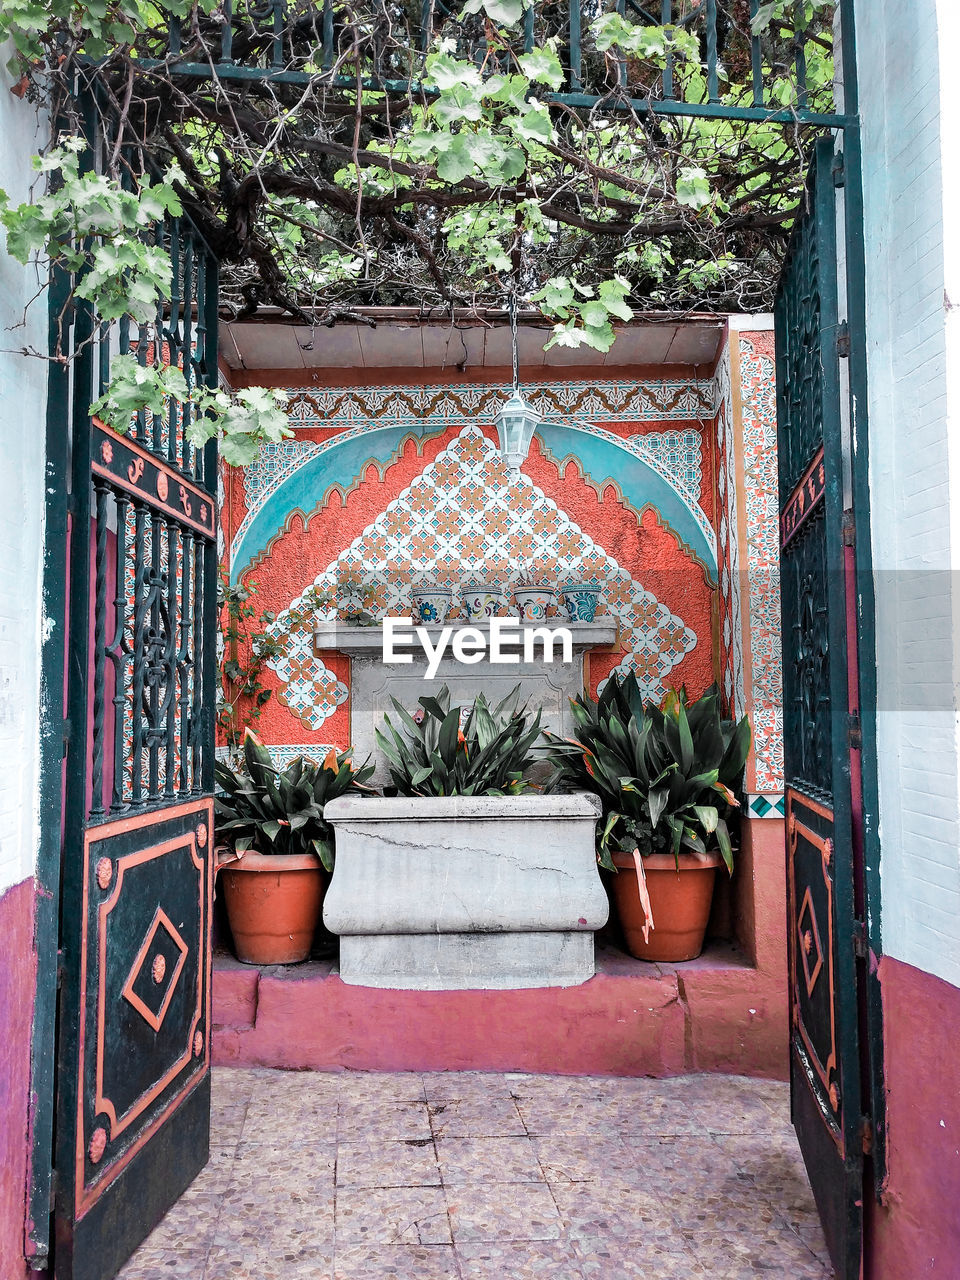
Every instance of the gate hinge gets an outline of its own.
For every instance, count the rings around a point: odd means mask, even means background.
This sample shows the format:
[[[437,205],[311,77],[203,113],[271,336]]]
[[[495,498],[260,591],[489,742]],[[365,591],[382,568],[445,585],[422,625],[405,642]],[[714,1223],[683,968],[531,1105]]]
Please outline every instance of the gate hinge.
[[[850,510],[844,512],[842,516],[841,527],[843,545],[853,547],[856,545],[856,527],[854,511]]]
[[[849,327],[847,321],[841,321],[837,329],[836,348],[838,356],[842,358],[850,357],[851,343]]]
[[[871,1116],[861,1116],[859,1128],[860,1132],[861,1148],[864,1155],[869,1155],[872,1153],[874,1144],[874,1128]]]
[[[857,958],[866,959],[868,954],[868,943],[866,923],[862,920],[856,919],[853,922],[853,930],[852,932],[854,951]]]
[[[845,166],[844,157],[842,152],[837,152],[834,156],[832,166],[832,175],[834,187],[839,188],[845,186]]]
[[[856,711],[848,714],[848,725],[847,736],[849,749],[854,750],[860,750],[862,747],[862,733],[859,715]]]

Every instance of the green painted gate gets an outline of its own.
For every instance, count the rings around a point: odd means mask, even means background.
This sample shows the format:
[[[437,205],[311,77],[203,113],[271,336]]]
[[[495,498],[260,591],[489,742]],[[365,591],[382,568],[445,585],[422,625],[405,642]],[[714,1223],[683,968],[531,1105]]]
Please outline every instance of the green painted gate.
[[[60,914],[53,1263],[54,1280],[103,1280],[115,1273],[208,1159],[213,831],[212,795],[216,675],[216,445],[194,451],[185,437],[184,411],[139,415],[123,437],[90,418],[87,408],[106,379],[111,345],[148,362],[179,364],[191,384],[216,385],[217,263],[184,217],[157,228],[153,234],[171,255],[173,290],[152,326],[112,332],[78,302],[74,317],[72,402],[56,404],[71,453],[65,796]]]
[[[793,234],[776,301],[777,380],[787,857],[791,1101],[793,1118],[838,1280],[853,1280],[860,1275],[864,1196],[869,1189],[864,1158],[872,1152],[874,1128],[870,1118],[869,1026],[858,639],[853,460],[843,407],[841,365],[850,355],[848,330],[839,317],[837,262],[837,190],[843,183],[842,156],[829,138],[818,141],[808,183],[808,205]]]

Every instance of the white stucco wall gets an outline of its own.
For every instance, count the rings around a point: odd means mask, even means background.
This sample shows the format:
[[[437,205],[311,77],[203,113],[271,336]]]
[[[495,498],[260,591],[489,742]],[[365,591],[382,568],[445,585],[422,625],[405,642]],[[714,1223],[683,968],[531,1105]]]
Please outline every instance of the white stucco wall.
[[[858,6],[858,42],[865,169],[870,468],[873,556],[877,576],[878,760],[880,799],[883,951],[960,986],[960,760],[958,754],[956,623],[960,584],[955,571],[960,557],[960,477],[957,440],[950,441],[950,427],[960,409],[955,328],[945,309],[946,263],[955,277],[954,255],[959,247],[954,200],[950,240],[944,241],[944,182],[956,184],[958,155],[941,120],[940,50],[956,50],[957,43],[938,42],[937,16],[956,26],[956,0],[866,0]],[[946,102],[956,97],[957,74],[953,66],[942,79]]]
[[[38,277],[8,257],[0,231],[0,892],[33,874],[37,848],[38,724],[41,566],[44,490],[44,442],[47,368],[44,361],[10,353],[12,349],[28,346],[46,349],[46,313],[43,299],[30,310],[25,326],[19,328],[27,300],[37,291]],[[9,94],[10,79],[4,67],[0,72],[0,185],[16,203],[27,198],[33,175],[29,160],[37,146],[38,121],[35,110]],[[0,46],[0,63],[5,63],[8,51]]]

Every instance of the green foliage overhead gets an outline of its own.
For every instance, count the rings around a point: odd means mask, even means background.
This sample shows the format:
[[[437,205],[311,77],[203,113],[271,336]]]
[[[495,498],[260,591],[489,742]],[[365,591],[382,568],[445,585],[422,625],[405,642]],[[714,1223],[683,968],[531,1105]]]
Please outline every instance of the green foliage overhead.
[[[126,189],[146,184],[129,171],[129,157],[142,149],[175,177],[172,184],[223,263],[225,299],[238,315],[274,304],[304,325],[335,320],[359,304],[407,304],[471,310],[502,305],[508,293],[548,316],[557,342],[607,348],[614,322],[632,312],[698,305],[752,310],[767,306],[799,196],[811,129],[647,113],[663,94],[666,75],[677,100],[695,107],[708,99],[704,6],[696,0],[672,0],[662,23],[607,2],[592,17],[586,8],[578,73],[587,105],[564,102],[571,72],[565,7],[522,0],[472,0],[447,15],[435,6],[422,56],[421,6],[388,0],[333,7],[333,45],[324,47],[323,6],[291,6],[278,44],[268,10],[237,0],[231,14],[233,64],[266,70],[278,52],[286,80],[220,78],[222,9],[176,0],[160,9],[147,0],[5,0],[0,31],[12,37],[23,90],[66,106],[78,70],[97,60],[98,100],[117,142],[103,157],[102,180],[123,178]],[[833,110],[832,0],[779,0],[761,4],[752,21],[741,0],[719,0],[717,36],[720,104],[754,106],[751,30],[761,41],[761,74],[766,100],[774,108]],[[138,312],[148,305],[152,269],[141,251],[131,263],[129,244],[105,244],[97,270],[114,279],[129,267],[144,286],[130,295]],[[169,23],[180,18],[180,61],[209,70],[205,76],[180,78],[168,48]],[[620,278],[629,284],[618,309],[604,312],[606,286]],[[560,280],[575,292],[553,311],[546,282]],[[797,84],[796,33],[803,41],[806,86]]]
[[[640,9],[621,14],[610,1],[585,16],[574,98],[565,7],[525,0],[468,0],[457,13],[431,8],[430,29],[421,32],[422,7],[397,0],[360,0],[359,6],[333,6],[333,43],[325,45],[323,6],[289,6],[278,36],[270,8],[239,0],[231,6],[229,63],[223,44],[224,11],[211,0],[85,0],[3,0],[0,38],[10,37],[18,93],[43,104],[67,131],[39,160],[33,199],[16,207],[0,192],[0,218],[12,256],[59,269],[71,279],[71,299],[89,302],[100,321],[152,326],[170,292],[170,266],[155,230],[161,220],[187,212],[221,263],[223,311],[244,318],[269,304],[307,328],[354,316],[358,305],[410,305],[474,315],[512,300],[552,328],[547,343],[608,351],[619,323],[641,312],[698,307],[749,310],[767,308],[801,191],[811,127],[652,113],[668,84],[676,101],[698,110],[710,96],[703,3],[672,0],[660,24]],[[760,38],[760,74],[767,103],[786,112],[833,109],[832,1],[762,3],[751,24],[742,0],[720,0],[715,90],[722,105],[753,108],[755,89],[750,30]],[[120,361],[96,411],[116,429],[171,398],[184,406],[194,444],[216,434],[227,461],[252,461],[261,441],[282,438],[282,405],[271,392],[251,389],[235,397],[189,385],[190,372]],[[99,116],[95,154],[84,150],[75,94],[78,82],[97,88],[85,101]],[[221,60],[252,73],[248,78],[220,75]],[[169,36],[178,21],[179,53],[172,57]]]

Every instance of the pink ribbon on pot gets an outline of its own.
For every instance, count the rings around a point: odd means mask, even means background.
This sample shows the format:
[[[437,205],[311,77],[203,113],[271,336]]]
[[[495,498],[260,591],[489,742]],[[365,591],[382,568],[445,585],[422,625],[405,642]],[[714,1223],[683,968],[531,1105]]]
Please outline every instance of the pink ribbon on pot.
[[[645,919],[642,929],[645,944],[649,942],[649,932],[655,928],[652,910],[643,867],[642,858],[639,850],[635,848],[632,854],[636,868],[640,901],[644,912]]]

